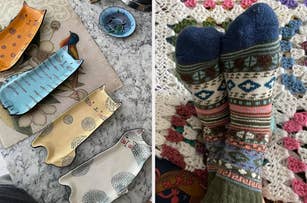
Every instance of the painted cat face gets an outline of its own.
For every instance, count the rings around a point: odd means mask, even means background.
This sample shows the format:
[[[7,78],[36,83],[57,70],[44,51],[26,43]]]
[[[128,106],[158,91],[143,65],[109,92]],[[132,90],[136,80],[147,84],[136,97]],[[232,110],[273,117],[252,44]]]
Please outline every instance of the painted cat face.
[[[133,149],[137,144],[135,141],[131,140],[130,140],[128,136],[124,136],[121,141],[122,144],[126,147],[130,149]]]

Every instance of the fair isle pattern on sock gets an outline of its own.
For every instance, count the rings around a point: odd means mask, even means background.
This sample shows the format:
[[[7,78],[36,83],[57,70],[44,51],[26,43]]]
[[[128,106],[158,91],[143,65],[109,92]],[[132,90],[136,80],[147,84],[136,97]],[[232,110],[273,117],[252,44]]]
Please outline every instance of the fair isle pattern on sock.
[[[279,39],[273,42],[258,45],[236,52],[225,54],[221,56],[221,64],[225,71],[225,76],[229,99],[230,117],[230,122],[224,152],[222,157],[219,161],[219,168],[217,175],[232,182],[236,183],[255,191],[261,191],[262,184],[261,181],[261,172],[263,163],[265,146],[268,143],[271,132],[270,128],[272,112],[272,92],[275,80],[275,75],[278,65],[279,57],[278,53],[279,47]]]
[[[226,83],[219,67],[217,58],[214,60],[193,65],[187,65],[183,66],[178,64],[176,70],[179,76],[186,86],[192,93],[194,98],[194,102],[198,118],[200,119],[204,128],[204,138],[206,142],[206,147],[209,152],[207,159],[207,168],[209,172],[213,172],[217,171],[217,163],[224,146],[224,132],[226,131],[225,127],[229,122],[229,111],[227,98]]]
[[[193,99],[197,115],[201,121],[204,128],[204,137],[206,141],[206,147],[208,151],[207,161],[208,171],[216,172],[218,158],[224,145],[224,137],[225,127],[229,122],[229,108],[227,102],[227,93],[225,79],[219,64],[220,49],[221,41],[223,34],[219,32],[213,27],[206,27],[204,28],[191,26],[184,29],[178,36],[176,43],[176,71],[179,77],[190,91],[193,95],[194,99]]]

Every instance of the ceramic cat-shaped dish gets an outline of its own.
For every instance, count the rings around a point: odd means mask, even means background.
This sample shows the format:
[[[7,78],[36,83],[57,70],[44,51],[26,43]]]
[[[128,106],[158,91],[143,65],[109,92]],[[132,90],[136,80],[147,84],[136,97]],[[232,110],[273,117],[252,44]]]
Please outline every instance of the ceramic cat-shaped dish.
[[[3,107],[7,109],[11,115],[20,115],[26,113],[48,95],[57,87],[77,70],[80,66],[83,60],[75,60],[68,52],[67,46],[62,48],[55,53],[37,67],[28,71],[9,77],[0,88],[0,102],[2,103]]]
[[[83,100],[73,106],[61,116],[53,122],[33,141],[32,146],[35,147],[42,146],[46,148],[47,152],[47,156],[45,160],[46,164],[51,164],[60,167],[68,166],[73,160],[75,156],[75,149],[87,138],[106,120],[120,107],[120,103],[116,103],[107,93],[104,86],[93,92]]]
[[[112,147],[89,160],[63,176],[59,179],[59,183],[71,187],[71,193],[69,199],[71,203],[92,203],[96,202],[103,203],[109,203],[128,192],[128,186],[138,174],[146,160],[151,156],[151,148],[143,139],[142,135],[144,131],[143,129],[135,129],[124,133],[119,142]]]
[[[4,71],[10,69],[14,65],[15,65],[31,42],[41,26],[46,12],[46,10],[38,10],[30,7],[24,2],[22,8],[15,18],[11,22],[5,29],[0,32],[0,71]]]

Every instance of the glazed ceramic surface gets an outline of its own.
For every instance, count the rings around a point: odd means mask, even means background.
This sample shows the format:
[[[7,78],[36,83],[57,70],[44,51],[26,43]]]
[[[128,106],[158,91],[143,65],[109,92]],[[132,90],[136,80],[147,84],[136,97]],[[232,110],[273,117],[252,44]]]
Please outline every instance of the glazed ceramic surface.
[[[4,30],[0,32],[0,71],[4,71],[9,69],[17,62],[32,40],[38,31],[43,21],[46,11],[47,10],[38,10],[30,7],[24,2],[23,6],[18,14],[12,21]]]
[[[101,32],[97,26],[92,26],[91,22],[97,20],[94,15],[87,13],[88,17],[84,18],[84,23],[83,25],[80,18],[74,11],[74,9],[69,5],[73,2],[69,0],[26,0],[31,7],[48,10],[38,35],[32,41],[18,62],[10,69],[6,71],[0,72],[0,83],[3,82],[10,76],[36,67],[63,46],[68,45],[71,55],[76,59],[83,59],[84,61],[76,73],[61,85],[32,110],[25,114],[18,116],[11,116],[8,111],[0,107],[0,142],[6,148],[32,135],[37,134],[73,105],[81,100],[91,92],[105,84],[107,84],[106,90],[111,93],[121,87],[122,83],[117,74],[107,60],[96,43],[100,44],[105,41]],[[0,0],[0,27],[5,28],[17,14],[23,6],[22,0]],[[120,67],[117,71],[122,72],[120,69],[126,69],[127,60],[123,59],[117,66]],[[86,1],[82,1],[83,6],[82,11],[90,9],[89,6],[99,6],[97,5],[91,5]],[[107,43],[114,46],[114,53],[121,49],[121,45],[115,45],[109,39]],[[129,46],[135,42],[134,41],[124,42]],[[70,32],[77,34],[79,37],[71,36]],[[98,17],[100,12],[99,7],[96,12]],[[5,125],[14,130],[13,132],[3,125]],[[94,40],[91,36],[100,36]],[[81,11],[80,16],[83,16]]]
[[[8,110],[11,115],[20,115],[26,113],[42,100],[44,98],[78,69],[82,62],[82,60],[76,60],[67,52],[67,47],[63,47],[37,67],[28,71],[18,74],[12,76],[8,78],[5,82],[0,88],[0,100],[3,106]]]
[[[103,29],[106,32],[110,35],[116,37],[127,37],[131,35],[135,30],[136,26],[136,22],[132,14],[128,11],[122,8],[118,7],[110,7],[104,10],[103,10],[101,14],[100,13],[99,21],[100,25]]]
[[[59,167],[63,167],[69,165],[73,160],[75,156],[75,149],[87,138],[107,119],[120,107],[120,104],[112,100],[105,90],[105,87],[101,87],[92,93],[82,101],[78,103],[48,126],[32,143],[32,147],[44,146],[47,150],[47,156],[45,162]]]
[[[135,129],[127,132],[122,136],[119,142],[109,149],[99,154],[76,168],[60,178],[60,184],[69,186],[71,188],[70,201],[72,203],[97,203],[95,202],[104,203],[109,203],[111,202],[120,196],[128,192],[127,188],[142,168],[144,163],[151,156],[151,147],[144,141],[142,136],[143,132],[143,129]]]

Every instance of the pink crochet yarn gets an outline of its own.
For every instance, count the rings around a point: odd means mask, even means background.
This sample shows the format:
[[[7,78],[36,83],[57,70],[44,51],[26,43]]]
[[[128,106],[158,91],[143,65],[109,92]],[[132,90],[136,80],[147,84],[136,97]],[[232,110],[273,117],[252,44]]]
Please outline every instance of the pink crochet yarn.
[[[257,1],[253,0],[242,0],[240,3],[241,7],[245,9],[249,7],[255,2]]]
[[[307,195],[307,184],[302,181],[299,179],[295,179],[293,180],[292,181],[292,187],[295,193],[299,195],[301,197],[306,197]]]
[[[283,129],[289,133],[295,133],[301,130],[302,130],[302,126],[300,124],[293,120],[290,120],[286,122],[283,125]]]
[[[298,123],[303,126],[307,126],[307,117],[306,112],[301,112],[303,113],[298,112],[300,113],[295,113],[293,117],[293,120],[297,122]]]
[[[307,168],[306,164],[301,161],[301,160],[291,156],[289,158],[288,156],[287,163],[287,167],[295,173],[305,172],[305,171]]]
[[[208,9],[214,9],[216,5],[215,1],[213,0],[205,0],[203,4],[204,7]]]
[[[285,148],[289,150],[296,150],[300,147],[300,143],[295,139],[290,137],[287,137],[283,138],[283,143]]]
[[[224,0],[222,4],[222,6],[224,9],[231,10],[234,6],[234,2],[231,0]]]
[[[197,3],[197,0],[187,0],[184,2],[185,6],[192,8],[196,7]]]

